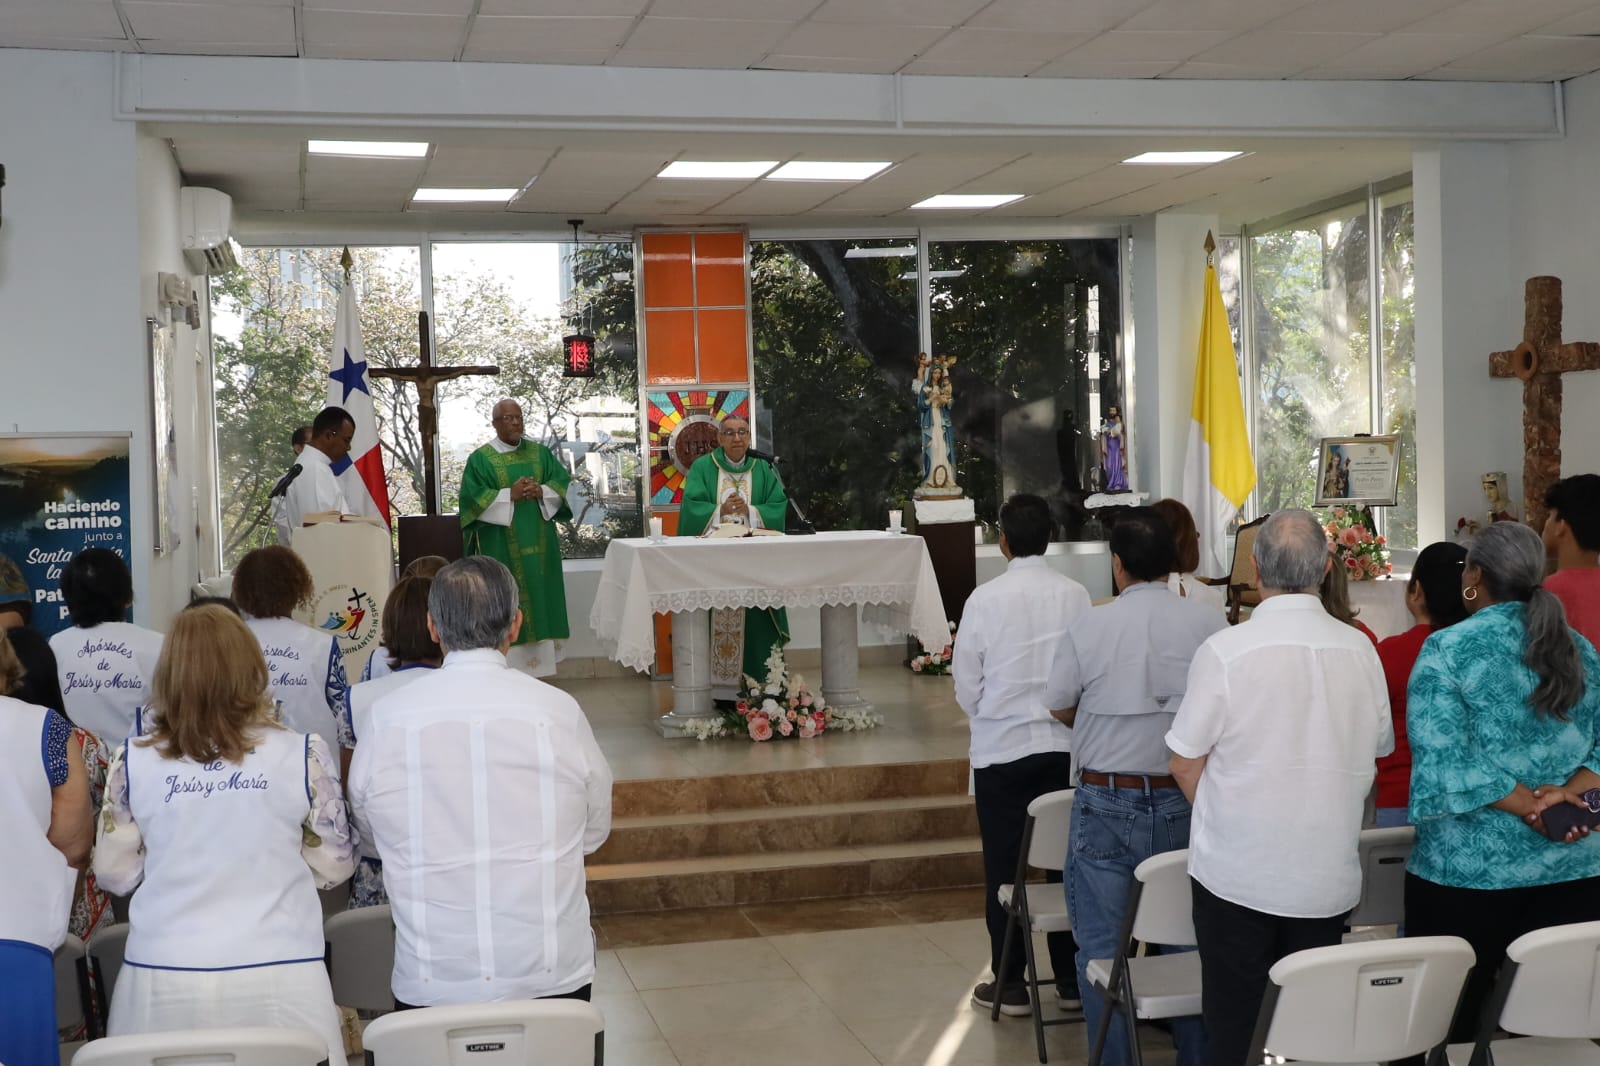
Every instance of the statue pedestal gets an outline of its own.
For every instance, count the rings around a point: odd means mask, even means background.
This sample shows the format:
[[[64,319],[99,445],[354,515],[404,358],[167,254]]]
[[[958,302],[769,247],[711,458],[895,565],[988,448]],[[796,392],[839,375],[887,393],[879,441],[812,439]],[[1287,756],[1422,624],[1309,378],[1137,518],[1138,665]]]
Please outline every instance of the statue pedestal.
[[[974,550],[975,510],[971,499],[960,498],[951,500],[917,499],[914,503],[917,535],[923,536],[938,582],[946,618],[959,624],[966,601],[976,585],[976,556]]]
[[[398,563],[401,573],[414,559],[428,555],[439,555],[452,562],[463,557],[463,542],[459,516],[455,514],[443,515],[420,515],[402,516],[397,519],[398,539]]]

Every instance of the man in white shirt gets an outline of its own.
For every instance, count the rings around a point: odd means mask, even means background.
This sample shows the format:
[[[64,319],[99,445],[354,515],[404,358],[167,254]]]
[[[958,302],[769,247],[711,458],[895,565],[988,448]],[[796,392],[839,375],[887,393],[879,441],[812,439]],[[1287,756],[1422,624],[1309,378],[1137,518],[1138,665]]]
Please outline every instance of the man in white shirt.
[[[428,627],[445,653],[444,666],[376,701],[351,763],[348,796],[363,843],[376,846],[397,929],[393,986],[398,1008],[540,998],[588,998],[596,963],[585,888],[584,857],[602,845],[610,831],[612,774],[575,699],[506,665],[505,655],[523,622],[510,570],[496,560],[474,555],[444,567],[433,580],[428,601]]]
[[[286,496],[289,487],[304,469],[298,465],[298,458],[311,438],[311,428],[308,424],[296,428],[291,435],[291,447],[295,460],[291,466],[275,485],[269,496],[271,523],[279,543],[288,544],[284,532],[287,528],[286,509]]]
[[[306,515],[329,511],[348,514],[351,510],[331,466],[348,456],[355,431],[353,419],[342,407],[327,407],[313,421],[311,438],[297,457],[302,472],[290,482],[285,493],[282,519],[277,531],[280,543],[291,547],[293,532],[303,526]]]
[[[1031,1013],[1021,948],[1015,945],[1004,974],[1000,972],[1006,917],[996,898],[997,886],[1014,881],[1029,802],[1045,793],[1071,787],[1071,730],[1052,716],[1045,689],[1069,624],[1092,605],[1086,588],[1049,567],[1044,556],[1054,526],[1047,503],[1038,496],[1021,494],[1011,497],[1000,510],[1001,550],[1009,561],[1006,573],[978,587],[967,600],[954,650],[953,665],[957,702],[971,719],[970,762],[985,867],[986,919],[991,941],[991,966],[997,980],[979,984],[973,992],[973,1004],[988,1011],[999,994],[1002,1013],[1023,1017]],[[1075,945],[1069,933],[1050,935],[1048,943],[1060,1003],[1075,1007],[1078,997],[1074,964]]]
[[[1309,511],[1276,512],[1261,528],[1253,550],[1264,600],[1246,623],[1211,636],[1194,656],[1184,700],[1167,736],[1172,773],[1194,805],[1190,842],[1194,921],[1203,970],[1203,1013],[1213,1066],[1244,1066],[1271,965],[1288,953],[1340,942],[1346,916],[1359,900],[1362,880],[1357,851],[1365,800],[1374,779],[1376,758],[1393,751],[1394,738],[1382,666],[1368,637],[1325,612],[1317,590],[1330,563],[1324,529]]]

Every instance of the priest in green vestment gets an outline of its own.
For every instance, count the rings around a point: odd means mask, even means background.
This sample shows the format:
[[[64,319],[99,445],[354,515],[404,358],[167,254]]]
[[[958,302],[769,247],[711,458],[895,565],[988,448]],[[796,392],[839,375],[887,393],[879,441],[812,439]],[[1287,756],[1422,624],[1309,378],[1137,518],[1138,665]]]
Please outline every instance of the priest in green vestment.
[[[751,430],[747,420],[730,415],[722,420],[719,432],[720,447],[694,461],[686,476],[677,532],[678,536],[699,536],[728,524],[784,531],[788,501],[781,480],[768,461],[750,456]],[[743,611],[743,649],[738,661],[743,674],[764,683],[768,674],[767,661],[774,648],[781,648],[790,638],[785,609],[754,608]],[[733,658],[731,644],[739,626],[728,624],[728,616],[739,612],[713,611],[713,681],[718,680],[719,666]]]
[[[509,567],[518,585],[523,622],[507,662],[541,677],[553,674],[569,631],[557,521],[573,517],[565,499],[571,475],[547,447],[523,437],[523,412],[517,403],[508,399],[496,403],[491,417],[496,437],[470,455],[461,480],[459,508],[465,554],[485,554]]]

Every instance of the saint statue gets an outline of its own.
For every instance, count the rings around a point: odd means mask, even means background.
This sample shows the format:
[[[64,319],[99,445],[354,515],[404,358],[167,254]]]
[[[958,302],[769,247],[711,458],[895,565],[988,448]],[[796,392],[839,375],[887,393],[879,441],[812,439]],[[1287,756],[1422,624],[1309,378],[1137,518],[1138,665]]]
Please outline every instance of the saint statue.
[[[1495,471],[1484,474],[1482,481],[1483,490],[1488,507],[1488,520],[1490,524],[1500,521],[1516,521],[1517,517],[1512,510],[1508,497],[1507,482],[1507,473]]]
[[[1112,405],[1107,408],[1107,414],[1100,427],[1099,441],[1101,465],[1104,472],[1103,491],[1108,493],[1128,491],[1129,486],[1127,470],[1126,443],[1122,416],[1118,405]]]
[[[919,353],[913,387],[918,406],[922,436],[923,480],[916,494],[920,496],[961,496],[961,490],[957,483],[954,465],[954,434],[950,414],[954,396],[948,370],[955,361],[954,357],[942,356],[930,359],[926,353]]]

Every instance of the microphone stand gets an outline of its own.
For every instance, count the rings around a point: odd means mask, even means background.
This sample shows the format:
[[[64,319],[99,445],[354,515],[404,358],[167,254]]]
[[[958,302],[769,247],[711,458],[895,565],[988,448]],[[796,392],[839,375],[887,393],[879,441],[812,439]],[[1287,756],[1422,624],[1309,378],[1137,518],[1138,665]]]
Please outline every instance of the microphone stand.
[[[791,529],[786,521],[786,535],[814,535],[816,530],[797,501],[788,491],[785,484],[785,492],[788,508],[792,510],[797,521]],[[774,455],[771,460],[774,472],[778,474],[780,483],[783,483],[781,465],[784,461],[781,457]]]

